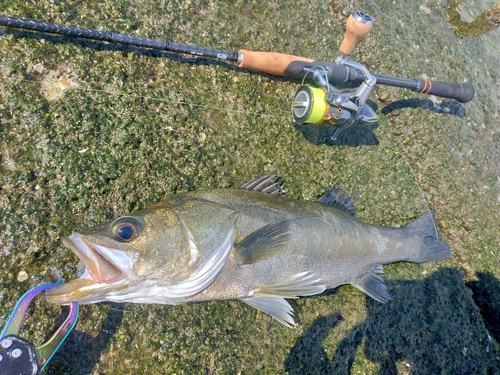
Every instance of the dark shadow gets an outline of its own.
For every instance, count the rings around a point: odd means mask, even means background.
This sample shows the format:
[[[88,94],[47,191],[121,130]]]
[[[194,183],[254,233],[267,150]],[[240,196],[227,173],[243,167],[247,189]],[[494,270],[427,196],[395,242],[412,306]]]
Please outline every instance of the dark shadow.
[[[102,324],[101,330],[96,337],[90,335],[76,330],[73,330],[48,364],[44,374],[51,375],[63,375],[67,374],[78,375],[85,375],[90,373],[95,365],[99,360],[102,352],[108,345],[111,339],[122,322],[123,316],[123,305],[117,304],[111,304],[111,308]],[[80,319],[85,319],[85,314],[81,314]],[[56,325],[59,324],[62,322],[56,322]]]
[[[336,139],[332,139],[336,129],[335,127],[329,127],[322,125],[304,124],[302,125],[294,123],[294,127],[304,136],[306,140],[315,145],[346,146],[356,147],[361,145],[374,146],[378,145],[379,142],[374,133],[373,130],[377,128],[379,124],[375,123],[370,125],[354,125],[346,129],[341,130]]]
[[[399,374],[402,366],[409,374],[498,374],[500,366],[498,345],[484,325],[478,308],[475,304],[470,291],[465,285],[461,273],[455,269],[441,269],[422,281],[390,280],[386,281],[393,300],[384,305],[367,297],[366,302],[368,313],[366,320],[354,328],[350,332],[340,343],[333,354],[323,354],[331,358],[318,362],[318,354],[308,354],[313,350],[320,353],[326,353],[320,342],[337,323],[328,325],[322,321],[327,318],[321,318],[299,339],[285,362],[286,370],[294,374],[350,374],[355,358],[356,350],[362,349],[367,359],[378,364],[379,374]],[[498,280],[487,279],[488,290],[498,284]],[[310,347],[305,348],[301,343],[310,343]]]
[[[441,103],[436,103],[428,99],[413,98],[409,99],[399,100],[394,102],[386,106],[381,110],[382,114],[387,115],[393,111],[405,108],[422,108],[428,110],[437,114],[447,114],[455,116],[459,118],[465,118],[466,112],[462,105],[456,101],[452,100],[446,100]]]
[[[322,345],[323,340],[326,338],[330,330],[334,328],[342,319],[340,314],[336,313],[326,317],[320,317],[310,326],[301,338],[299,338],[291,350],[285,362],[285,367],[289,375],[308,374],[323,374],[328,372],[330,364]]]
[[[315,145],[346,146],[356,147],[364,145],[369,146],[375,146],[379,144],[379,142],[375,135],[374,130],[378,127],[378,123],[367,125],[354,124],[348,128],[340,130],[335,139],[332,138],[335,134],[337,127],[331,126],[308,124],[300,124],[294,123],[294,127],[304,136],[306,140]],[[370,100],[366,104],[376,111],[378,109],[376,104]]]
[[[500,343],[500,282],[495,277],[490,274],[480,273],[476,273],[478,281],[470,282],[466,284],[472,291],[474,300],[479,309],[486,327],[496,341]]]

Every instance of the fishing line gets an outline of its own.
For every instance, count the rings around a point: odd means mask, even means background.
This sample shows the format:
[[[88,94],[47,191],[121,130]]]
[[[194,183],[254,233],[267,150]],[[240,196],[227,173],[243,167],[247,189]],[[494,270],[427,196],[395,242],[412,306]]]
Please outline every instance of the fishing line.
[[[78,86],[79,87],[70,87],[67,91],[73,90],[77,90],[100,93],[105,94],[125,97],[137,99],[145,99],[153,101],[162,102],[172,104],[185,105],[204,109],[208,109],[234,113],[241,114],[271,118],[280,119],[286,119],[286,116],[281,116],[268,114],[256,111],[252,111],[237,109],[213,106],[185,101],[180,101],[163,98],[153,97],[144,95],[134,94],[130,94],[119,92],[117,92]],[[35,83],[41,84],[41,81],[32,80],[26,79],[20,79],[20,81]]]
[[[403,160],[410,170],[411,173],[415,183],[425,204],[429,212],[430,211],[431,211],[431,215],[430,216],[434,227],[436,238],[439,239],[439,235],[436,222],[432,213],[432,210],[431,210],[429,201],[425,198],[424,192],[419,183],[415,173],[414,170],[396,141],[394,141],[394,144],[400,153],[402,157]]]

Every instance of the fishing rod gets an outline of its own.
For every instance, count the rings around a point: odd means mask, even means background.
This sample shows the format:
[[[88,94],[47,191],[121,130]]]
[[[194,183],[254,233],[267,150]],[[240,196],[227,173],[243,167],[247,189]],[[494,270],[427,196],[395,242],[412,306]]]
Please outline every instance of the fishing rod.
[[[379,84],[409,89],[416,92],[453,99],[465,104],[474,97],[475,91],[473,84],[465,83],[461,84],[430,80],[425,78],[408,79],[370,73],[365,66],[347,59],[361,39],[369,33],[373,25],[372,18],[364,12],[356,11],[347,19],[345,36],[339,48],[339,55],[334,62],[320,62],[310,58],[273,52],[258,52],[241,49],[237,52],[232,52],[118,33],[48,23],[0,15],[0,25],[15,28],[121,44],[217,59],[237,63],[240,68],[250,69],[273,75],[282,76],[297,80],[302,80],[302,85],[298,90],[292,103],[293,122],[300,125],[309,124],[335,126],[336,130],[331,139],[335,139],[339,131],[358,123],[367,125],[378,121],[376,113],[365,103],[375,84]],[[349,83],[347,82],[361,83],[356,90],[338,89],[332,83]]]

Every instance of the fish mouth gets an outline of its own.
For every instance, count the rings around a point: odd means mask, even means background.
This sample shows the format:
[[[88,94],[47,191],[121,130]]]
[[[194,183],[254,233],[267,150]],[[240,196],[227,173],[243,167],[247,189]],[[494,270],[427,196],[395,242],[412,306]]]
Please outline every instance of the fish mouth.
[[[45,300],[50,303],[62,304],[74,301],[72,295],[73,293],[83,288],[90,288],[118,282],[126,278],[130,275],[132,266],[134,260],[126,253],[120,250],[93,243],[78,233],[74,233],[70,236],[62,239],[64,245],[77,255],[85,269],[83,273],[78,279],[65,283],[50,290],[45,295]]]

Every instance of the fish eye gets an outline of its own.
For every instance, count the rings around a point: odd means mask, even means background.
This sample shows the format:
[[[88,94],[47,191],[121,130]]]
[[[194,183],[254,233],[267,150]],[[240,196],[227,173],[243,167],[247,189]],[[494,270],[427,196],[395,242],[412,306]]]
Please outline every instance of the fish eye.
[[[136,220],[132,218],[128,217],[124,217],[116,220],[115,221],[112,226],[114,235],[117,240],[123,242],[130,242],[139,235],[141,227],[140,228],[140,223]]]

